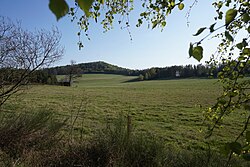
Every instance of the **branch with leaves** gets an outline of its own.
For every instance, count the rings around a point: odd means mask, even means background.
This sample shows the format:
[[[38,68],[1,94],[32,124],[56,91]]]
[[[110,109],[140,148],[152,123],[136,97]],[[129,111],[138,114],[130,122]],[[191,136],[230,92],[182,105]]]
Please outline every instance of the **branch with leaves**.
[[[249,72],[250,64],[250,49],[248,45],[249,41],[250,25],[250,5],[249,1],[235,1],[227,0],[223,1],[217,1],[213,3],[214,6],[218,15],[215,18],[215,23],[214,23],[208,27],[201,27],[194,36],[198,36],[205,32],[205,30],[209,30],[209,33],[199,41],[192,44],[190,44],[189,55],[200,61],[203,57],[203,49],[202,45],[205,39],[212,35],[222,41],[218,45],[218,52],[217,58],[212,57],[208,64],[212,66],[217,65],[224,66],[218,74],[218,77],[223,86],[223,91],[221,96],[217,98],[217,102],[213,106],[208,108],[205,112],[205,118],[208,125],[208,133],[207,137],[211,136],[214,130],[222,125],[224,118],[230,116],[232,112],[237,112],[240,114],[240,110],[245,110],[246,118],[242,122],[243,129],[235,139],[230,142],[225,143],[224,149],[224,153],[229,154],[229,161],[233,154],[241,157],[250,162],[250,147],[249,143],[250,139],[249,120],[250,116],[249,112],[250,106],[249,108],[250,95],[248,89],[250,89],[250,82],[248,78],[246,78],[246,73]],[[222,25],[217,28],[214,27],[222,22]],[[238,141],[242,138],[241,142]]]
[[[90,20],[94,20],[97,24],[99,22],[102,26],[105,32],[113,28],[113,24],[116,20],[121,26],[121,28],[127,28],[129,33],[130,22],[129,16],[131,11],[134,10],[134,0],[116,0],[118,1],[110,0],[76,0],[75,5],[71,7],[68,5],[66,0],[50,0],[49,7],[56,17],[57,21],[68,13],[72,17],[72,21],[76,21],[80,31],[76,34],[79,36],[79,41],[78,43],[80,50],[83,46],[80,36],[84,34],[89,40],[88,32]],[[157,27],[164,28],[167,24],[167,17],[176,7],[179,10],[184,10],[184,5],[183,0],[177,0],[179,1],[171,0],[162,0],[158,1],[146,0],[142,0],[140,5],[143,11],[141,12],[137,22],[136,26],[139,27],[145,22],[153,29]]]

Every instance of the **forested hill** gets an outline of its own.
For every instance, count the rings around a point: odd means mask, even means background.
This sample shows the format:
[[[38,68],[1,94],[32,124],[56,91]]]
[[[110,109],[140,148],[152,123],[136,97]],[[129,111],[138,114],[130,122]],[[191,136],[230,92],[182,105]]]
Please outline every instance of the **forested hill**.
[[[142,70],[134,70],[120,67],[104,62],[100,61],[98,62],[84,63],[72,65],[63,66],[55,67],[48,69],[49,74],[60,75],[68,75],[72,69],[73,68],[74,73],[81,74],[99,73],[108,74],[115,74],[133,76],[138,76],[138,80],[143,80],[162,79],[185,78],[195,77],[196,78],[206,78],[210,76],[211,76],[211,69],[209,66],[200,64],[198,65],[173,66],[159,68],[161,67],[155,67]],[[223,65],[219,65],[219,66],[213,68],[213,76],[217,78],[218,71],[219,71],[224,67]],[[250,67],[248,67],[242,72],[248,75],[250,74]]]
[[[72,68],[72,66],[75,70],[73,71],[78,71],[78,73],[82,74],[99,73],[108,74],[112,74],[129,75],[136,76],[140,75],[140,70],[133,70],[116,66],[102,61],[99,61],[97,62],[83,63],[71,65],[62,66],[54,67],[47,70],[51,71],[49,72],[56,75],[67,75]]]

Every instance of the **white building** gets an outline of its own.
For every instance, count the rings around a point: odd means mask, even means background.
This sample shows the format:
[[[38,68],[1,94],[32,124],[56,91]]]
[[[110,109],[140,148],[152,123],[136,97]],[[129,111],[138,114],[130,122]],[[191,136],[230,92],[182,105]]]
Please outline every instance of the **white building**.
[[[176,77],[180,77],[180,71],[176,71]]]

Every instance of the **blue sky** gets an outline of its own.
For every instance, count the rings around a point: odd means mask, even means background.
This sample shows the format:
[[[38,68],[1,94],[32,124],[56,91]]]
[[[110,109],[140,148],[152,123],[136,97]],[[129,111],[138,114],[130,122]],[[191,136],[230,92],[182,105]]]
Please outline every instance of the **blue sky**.
[[[160,28],[152,30],[153,29],[148,29],[146,25],[140,28],[136,28],[135,24],[138,18],[138,9],[131,13],[130,20],[132,24],[130,28],[133,40],[131,41],[127,29],[121,30],[119,26],[115,25],[113,29],[104,34],[100,24],[96,24],[94,23],[90,25],[90,30],[89,35],[91,39],[90,41],[83,37],[82,37],[85,47],[79,51],[77,44],[78,40],[77,31],[78,33],[78,28],[76,24],[70,22],[70,17],[66,16],[57,22],[55,17],[51,12],[48,7],[49,0],[1,0],[0,11],[0,16],[6,16],[13,20],[21,20],[23,29],[33,30],[42,28],[49,29],[53,26],[57,26],[62,34],[61,44],[65,47],[65,54],[63,58],[54,64],[53,66],[70,64],[70,60],[74,60],[78,63],[97,61],[105,61],[109,63],[128,68],[139,69],[154,67],[162,67],[174,65],[199,64],[199,62],[188,56],[188,51],[189,43],[201,39],[199,38],[191,36],[201,27],[208,26],[213,23],[213,17],[215,13],[210,1],[199,1],[197,5],[193,8],[189,19],[190,23],[188,28],[186,16],[189,4],[186,5],[183,11],[175,10],[168,18],[167,25],[162,33]],[[204,58],[202,63],[209,58],[216,48],[216,42],[209,40],[204,42]],[[135,5],[136,10],[139,6]],[[193,1],[189,1],[191,4]]]

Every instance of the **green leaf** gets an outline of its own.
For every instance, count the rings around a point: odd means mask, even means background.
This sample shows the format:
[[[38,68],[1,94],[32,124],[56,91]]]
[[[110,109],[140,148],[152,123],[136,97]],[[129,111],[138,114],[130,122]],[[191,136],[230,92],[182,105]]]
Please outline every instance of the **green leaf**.
[[[189,52],[189,57],[193,57],[193,45],[194,44],[190,43]]]
[[[245,153],[247,154],[243,154],[242,156],[246,161],[250,161],[250,153]]]
[[[244,1],[243,6],[249,6],[250,3],[249,2],[245,2]]]
[[[243,44],[242,43],[238,43],[237,45],[236,43],[236,47],[241,50],[243,48]]]
[[[89,17],[90,14],[89,11],[91,7],[93,2],[95,1],[93,0],[77,0],[77,2],[79,6],[84,12],[87,17]]]
[[[246,13],[245,12],[242,16],[242,20],[246,23],[248,23],[249,19],[250,21],[250,16]]]
[[[194,57],[196,60],[200,61],[203,57],[203,48],[200,46],[193,47],[193,45],[194,44],[190,43],[189,51],[189,55],[190,57]]]
[[[98,11],[100,8],[100,6],[94,6],[94,10]]]
[[[244,47],[248,46],[248,42],[245,40],[248,40],[244,38],[242,42],[243,46]]]
[[[195,48],[194,46],[192,53],[193,51],[193,56],[196,60],[200,61],[203,57],[203,48],[200,46],[196,46]]]
[[[250,53],[250,48],[244,48],[242,53],[244,54],[242,55],[248,55],[249,57]]]
[[[219,12],[218,20],[219,18],[221,20],[223,17],[223,12]]]
[[[170,4],[171,6],[175,6],[175,2],[173,1],[171,1]]]
[[[68,4],[64,1],[66,0],[50,0],[49,4],[49,8],[53,13],[56,17],[57,21],[58,20],[64,16],[69,12],[69,9]]]
[[[240,143],[236,142],[231,142],[233,143],[229,143],[230,149],[235,153],[239,155],[240,154],[241,154],[242,147]]]
[[[206,28],[207,27],[202,27],[204,28],[200,28],[195,35],[194,33],[193,36],[197,36],[201,34]]]
[[[210,31],[210,33],[214,32],[215,30],[214,31],[214,26],[217,24],[215,23],[213,24],[209,27]]]
[[[179,10],[183,10],[184,6],[183,2],[182,4],[181,2],[178,6]]]
[[[226,32],[225,30],[225,35],[228,40],[232,42],[234,39],[227,30]]]
[[[104,0],[100,0],[98,1],[102,4],[104,4]]]
[[[226,27],[233,21],[237,14],[237,10],[233,9],[229,9],[226,13],[225,22]]]
[[[246,141],[249,142],[250,142],[250,131],[247,131],[246,134]]]
[[[246,60],[246,57],[241,55],[238,57],[238,61],[242,62],[242,61]],[[248,104],[244,105],[244,109],[246,110],[250,110],[250,105],[246,105]],[[248,107],[247,108],[247,106],[248,106]]]
[[[218,9],[219,9],[223,6],[223,2],[221,1],[219,1],[217,5]]]
[[[231,5],[231,0],[227,0],[225,6],[229,7],[230,3]]]
[[[223,72],[220,72],[217,74],[218,78],[223,79],[224,77],[223,73],[224,74]]]
[[[152,22],[153,26],[152,24],[152,29],[154,29],[158,24],[158,22],[156,20]]]
[[[164,21],[161,23],[162,27],[165,27],[166,25],[166,21]]]

